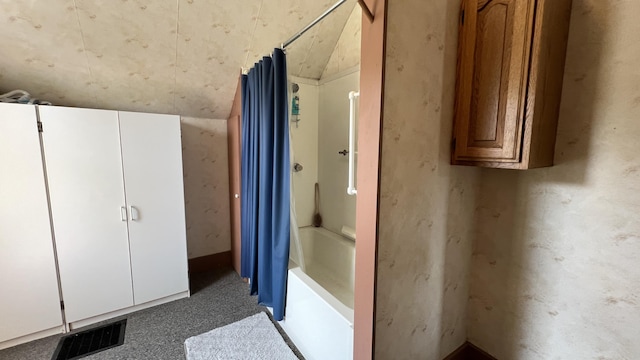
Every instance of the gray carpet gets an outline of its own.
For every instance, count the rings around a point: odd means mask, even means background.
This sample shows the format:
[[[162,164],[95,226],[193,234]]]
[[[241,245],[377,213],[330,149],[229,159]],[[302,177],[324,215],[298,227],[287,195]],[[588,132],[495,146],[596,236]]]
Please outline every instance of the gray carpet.
[[[284,341],[266,313],[260,313],[245,319],[185,340],[185,351],[187,360],[243,360],[247,359],[260,360],[298,360],[296,356]]]
[[[125,340],[123,345],[83,358],[87,360],[138,359],[176,360],[185,359],[184,344],[186,339],[238,321],[267,309],[257,305],[256,297],[249,296],[248,287],[232,269],[221,269],[212,272],[193,275],[191,281],[191,297],[137,312],[111,320],[127,318],[127,324]],[[57,335],[0,351],[0,360],[50,360],[62,335]],[[297,356],[302,359],[301,355],[278,326],[279,331]]]

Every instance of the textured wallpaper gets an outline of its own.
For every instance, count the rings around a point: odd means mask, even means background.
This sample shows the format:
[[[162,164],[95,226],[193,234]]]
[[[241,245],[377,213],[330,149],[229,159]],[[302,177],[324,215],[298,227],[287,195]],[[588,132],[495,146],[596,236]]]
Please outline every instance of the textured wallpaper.
[[[341,6],[320,22],[313,27],[292,44],[286,48],[287,58],[287,65],[289,73],[294,76],[312,79],[320,79],[326,66],[332,55],[343,29],[348,20],[351,21],[351,15],[355,8],[359,8],[354,0],[348,0],[345,4]],[[273,21],[280,26],[281,22]],[[281,41],[283,41],[289,36],[285,36]]]
[[[218,120],[182,117],[181,121],[186,214],[188,257],[192,258],[228,251],[231,243],[230,236],[229,181],[227,135],[227,120]]]
[[[225,118],[229,115],[241,67],[250,67],[334,4],[335,0],[249,0],[245,1],[205,0],[31,0],[27,1],[0,1],[0,27],[3,31],[3,51],[0,60],[0,92],[22,88],[38,98],[49,100],[57,105],[177,114],[207,118]],[[355,4],[355,0],[349,1],[288,48],[291,69],[296,75],[319,78]]]
[[[348,19],[322,74],[321,78],[325,78],[356,66],[360,65],[361,49],[361,31],[362,11],[360,6],[355,6],[351,14]]]
[[[473,256],[469,327],[470,340],[500,359],[617,359],[640,359],[640,265],[640,82],[639,1],[589,0],[574,0],[554,167],[523,172],[483,170],[475,217],[475,243]]]
[[[467,337],[466,316],[469,282],[469,271],[476,184],[475,180],[479,172],[476,168],[450,166],[450,144],[453,114],[459,1],[443,0],[389,1],[381,166],[379,244],[375,354],[377,359],[416,359],[439,360],[463,344]]]

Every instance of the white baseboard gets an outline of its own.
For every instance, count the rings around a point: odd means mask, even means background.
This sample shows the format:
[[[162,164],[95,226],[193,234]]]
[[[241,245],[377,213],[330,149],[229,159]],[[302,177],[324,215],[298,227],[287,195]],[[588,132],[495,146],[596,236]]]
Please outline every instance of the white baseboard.
[[[186,291],[177,294],[138,305],[118,310],[86,319],[80,320],[75,322],[69,323],[69,329],[73,330],[103,321],[137,311],[177,300],[189,297],[191,292]]]
[[[32,341],[44,338],[50,336],[64,333],[65,329],[63,325],[60,325],[50,329],[45,330],[35,333],[2,342],[0,342],[0,350],[8,348],[15,346]]]
[[[82,320],[71,323],[69,323],[69,330],[74,330],[89,325],[130,313],[177,300],[189,297],[191,292],[187,291],[138,305],[119,310]],[[54,335],[66,333],[67,329],[62,324],[53,328],[2,342],[0,342],[0,350],[43,338]]]

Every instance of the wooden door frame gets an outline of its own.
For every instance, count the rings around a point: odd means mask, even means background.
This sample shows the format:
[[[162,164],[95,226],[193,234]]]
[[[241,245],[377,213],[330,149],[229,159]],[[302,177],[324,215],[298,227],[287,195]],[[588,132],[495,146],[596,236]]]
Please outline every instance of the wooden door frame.
[[[363,12],[362,22],[361,45],[360,101],[359,108],[357,188],[358,192],[356,208],[356,247],[354,317],[354,360],[373,359],[375,350],[375,327],[378,233],[380,160],[382,122],[384,95],[384,74],[385,64],[387,0],[364,0],[366,5],[374,15],[374,21],[370,22]]]
[[[235,197],[236,194],[240,194],[241,188],[241,130],[242,116],[241,93],[241,84],[242,74],[239,74],[237,87],[230,115],[227,121],[227,135],[228,147],[229,169],[229,189],[230,223],[231,247],[232,264],[235,271],[240,275],[241,269],[241,242],[240,203],[240,199]]]

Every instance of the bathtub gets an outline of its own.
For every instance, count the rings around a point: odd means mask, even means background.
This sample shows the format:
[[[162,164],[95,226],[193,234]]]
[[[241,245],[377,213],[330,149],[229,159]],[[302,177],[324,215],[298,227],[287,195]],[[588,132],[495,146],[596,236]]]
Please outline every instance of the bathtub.
[[[355,242],[323,228],[304,227],[299,229],[305,265],[305,271],[291,260],[288,275],[286,314],[285,319],[279,323],[307,360],[342,359],[353,359],[353,294],[355,275]]]

